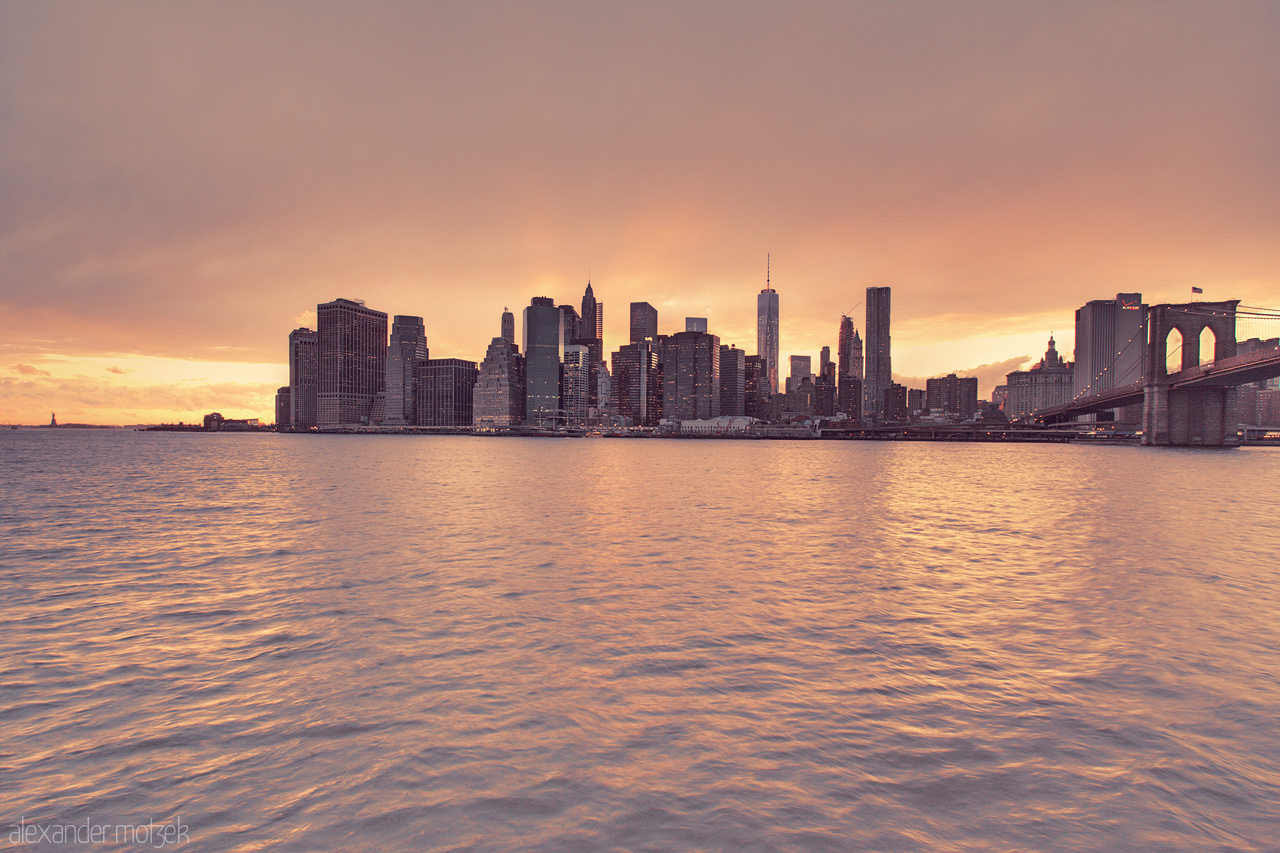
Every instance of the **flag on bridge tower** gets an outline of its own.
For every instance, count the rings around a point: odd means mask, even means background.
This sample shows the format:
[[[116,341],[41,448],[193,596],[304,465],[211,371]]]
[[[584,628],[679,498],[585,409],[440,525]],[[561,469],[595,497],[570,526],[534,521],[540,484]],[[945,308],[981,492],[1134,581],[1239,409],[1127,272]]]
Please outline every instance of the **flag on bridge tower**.
[[[1198,287],[1192,286],[1191,290],[1193,294],[1203,294],[1203,289]]]

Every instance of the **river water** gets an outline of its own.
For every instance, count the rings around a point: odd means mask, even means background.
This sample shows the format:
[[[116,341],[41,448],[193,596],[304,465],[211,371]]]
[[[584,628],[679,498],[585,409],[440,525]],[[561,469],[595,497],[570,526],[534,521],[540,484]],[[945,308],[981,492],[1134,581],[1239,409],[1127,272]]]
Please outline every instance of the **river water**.
[[[62,825],[181,824],[181,850],[1278,851],[1280,760],[1280,450],[1255,448],[1221,451],[1045,445],[188,434],[58,429],[0,434],[0,816],[5,834]],[[51,834],[30,849],[62,849]]]

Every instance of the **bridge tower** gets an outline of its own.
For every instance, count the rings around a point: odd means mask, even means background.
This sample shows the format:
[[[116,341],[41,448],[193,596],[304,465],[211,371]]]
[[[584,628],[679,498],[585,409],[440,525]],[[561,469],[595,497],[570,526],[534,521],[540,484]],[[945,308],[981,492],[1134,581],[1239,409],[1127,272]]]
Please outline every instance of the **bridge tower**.
[[[1214,336],[1213,361],[1236,356],[1236,310],[1239,300],[1153,305],[1149,308],[1147,352],[1144,365],[1143,444],[1150,446],[1236,446],[1240,443],[1237,430],[1238,411],[1236,387],[1176,387],[1179,373],[1198,366],[1201,360],[1200,345],[1202,332],[1207,328]],[[1176,329],[1182,338],[1180,370],[1170,375],[1167,366],[1171,333]]]

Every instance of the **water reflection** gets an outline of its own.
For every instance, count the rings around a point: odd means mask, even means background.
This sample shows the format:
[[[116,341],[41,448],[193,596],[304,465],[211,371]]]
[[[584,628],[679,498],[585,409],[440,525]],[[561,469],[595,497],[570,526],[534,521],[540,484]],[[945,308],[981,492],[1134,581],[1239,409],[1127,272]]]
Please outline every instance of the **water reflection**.
[[[1280,704],[1272,678],[1277,660],[1275,483],[1280,457],[1263,451],[1211,454],[1108,448],[801,442],[522,441],[455,438],[19,434],[4,456],[4,594],[12,628],[4,638],[3,731],[14,785],[0,791],[5,811],[29,816],[162,818],[181,808],[197,850],[244,846],[447,849],[669,848],[1198,850],[1210,845],[1259,846],[1280,781],[1272,725]]]

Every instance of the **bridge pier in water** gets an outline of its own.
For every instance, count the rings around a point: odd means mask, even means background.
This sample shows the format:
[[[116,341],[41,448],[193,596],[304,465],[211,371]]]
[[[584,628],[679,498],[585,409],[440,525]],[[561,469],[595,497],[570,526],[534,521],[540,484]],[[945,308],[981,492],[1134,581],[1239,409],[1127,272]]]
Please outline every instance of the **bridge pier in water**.
[[[1233,447],[1239,445],[1237,389],[1233,387],[1172,388],[1169,383],[1153,383],[1146,386],[1143,405],[1143,446],[1176,446]]]
[[[1148,446],[1181,446],[1232,447],[1240,445],[1237,426],[1239,418],[1238,393],[1234,386],[1199,385],[1179,388],[1178,373],[1199,366],[1201,334],[1208,328],[1214,336],[1213,361],[1234,357],[1236,353],[1236,309],[1239,299],[1222,302],[1201,302],[1173,305],[1156,305],[1149,308],[1147,350],[1144,368],[1143,431],[1142,444]],[[1175,329],[1181,334],[1181,369],[1171,376],[1167,369],[1169,337]]]

